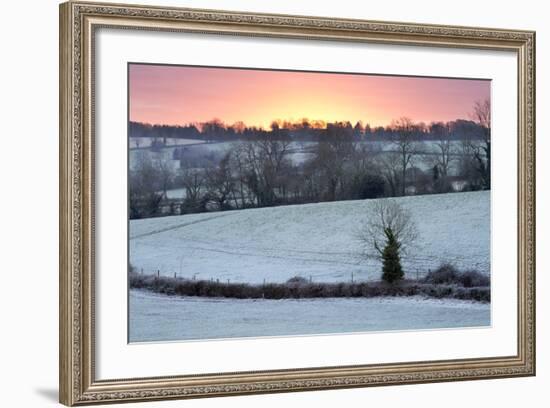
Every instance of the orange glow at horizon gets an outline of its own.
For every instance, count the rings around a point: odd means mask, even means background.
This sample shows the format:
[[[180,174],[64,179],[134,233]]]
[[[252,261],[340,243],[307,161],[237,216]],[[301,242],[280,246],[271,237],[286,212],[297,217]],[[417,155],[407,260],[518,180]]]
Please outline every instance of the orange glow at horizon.
[[[406,116],[417,122],[446,121],[469,118],[475,102],[490,98],[490,80],[481,80],[329,73],[179,66],[131,64],[129,71],[129,111],[131,121],[154,124],[179,125],[204,122],[217,118],[230,125],[241,120],[248,126],[261,126],[267,129],[273,120],[299,120],[303,118],[328,122],[349,121],[354,124],[358,121],[375,126],[386,126],[394,119]]]

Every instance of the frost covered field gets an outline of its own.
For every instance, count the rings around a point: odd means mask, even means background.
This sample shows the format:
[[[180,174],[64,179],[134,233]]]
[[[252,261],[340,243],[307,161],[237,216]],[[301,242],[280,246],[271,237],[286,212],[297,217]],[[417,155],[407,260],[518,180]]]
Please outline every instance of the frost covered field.
[[[335,282],[350,281],[352,274],[355,281],[380,280],[381,270],[379,261],[361,256],[361,247],[355,232],[369,216],[374,200],[362,200],[288,206],[164,217],[130,221],[130,263],[140,272],[152,274],[158,271],[164,275],[207,280],[254,283],[283,282],[296,275],[318,282]],[[137,290],[130,290],[130,341],[181,340],[280,335],[311,334],[485,326],[490,324],[490,304],[447,299],[439,300],[416,297],[396,298],[360,298],[253,300],[168,296]],[[417,225],[419,236],[415,251],[402,261],[406,275],[415,278],[445,262],[450,262],[460,269],[476,269],[484,273],[490,272],[490,191],[392,198],[410,211]]]
[[[357,298],[260,300],[247,300],[192,297],[171,297],[133,289],[130,293],[130,342],[228,338],[243,337],[299,335],[333,333],[366,332],[371,331],[477,327],[490,325],[490,305],[466,301],[426,299],[416,297],[394,298]]]
[[[130,262],[137,270],[147,274],[159,273],[165,275],[200,279],[250,283],[283,282],[296,275],[318,282],[350,281],[352,274],[356,281],[380,279],[380,261],[362,258],[360,242],[355,238],[357,228],[367,219],[374,200],[361,200],[299,205],[164,217],[130,221]],[[415,250],[403,262],[405,273],[412,278],[422,275],[442,262],[450,262],[460,269],[476,269],[484,273],[490,272],[490,191],[392,198],[410,211],[418,227],[419,237]]]

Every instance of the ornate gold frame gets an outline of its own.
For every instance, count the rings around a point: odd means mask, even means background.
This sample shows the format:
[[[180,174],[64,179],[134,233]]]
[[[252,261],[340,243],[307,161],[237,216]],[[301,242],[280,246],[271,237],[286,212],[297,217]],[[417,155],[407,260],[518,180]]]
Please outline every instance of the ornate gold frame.
[[[67,405],[292,391],[506,377],[535,375],[535,32],[525,31],[338,19],[125,5],[69,2],[60,5],[60,347],[60,401]],[[243,373],[104,380],[96,380],[94,374],[94,247],[93,223],[94,205],[93,50],[95,29],[106,26],[119,28],[311,39],[420,45],[514,51],[517,55],[518,69],[518,271],[518,347],[516,355],[490,358],[391,364],[314,368]]]

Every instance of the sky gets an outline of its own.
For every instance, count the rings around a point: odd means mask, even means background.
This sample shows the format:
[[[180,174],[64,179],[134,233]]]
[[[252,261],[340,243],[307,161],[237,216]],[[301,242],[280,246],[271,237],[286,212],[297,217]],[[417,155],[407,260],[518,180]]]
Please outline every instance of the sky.
[[[449,121],[459,119],[469,119],[475,102],[490,98],[490,80],[481,80],[329,73],[180,66],[129,64],[129,115],[131,121],[154,124],[179,125],[209,121],[216,118],[230,125],[240,120],[249,126],[261,126],[267,129],[273,120],[296,120],[307,118],[311,120],[363,122],[372,126],[384,126],[401,117],[407,117],[417,122]]]

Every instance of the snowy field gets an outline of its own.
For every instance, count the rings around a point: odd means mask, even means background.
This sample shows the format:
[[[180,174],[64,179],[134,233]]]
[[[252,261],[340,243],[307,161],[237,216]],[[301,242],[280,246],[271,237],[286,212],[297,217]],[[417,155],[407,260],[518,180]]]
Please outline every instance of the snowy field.
[[[184,157],[190,160],[204,158],[216,158],[219,160],[239,142],[216,142],[208,143],[199,140],[183,139],[173,139],[173,143],[168,143],[168,139],[166,146],[162,146],[157,149],[152,149],[146,146],[145,148],[129,148],[129,166],[130,170],[135,170],[139,162],[143,159],[148,159],[154,162],[161,162],[168,165],[174,170],[179,169],[181,165],[180,160],[174,158],[175,149],[185,149]]]
[[[283,282],[296,275],[318,282],[350,281],[353,273],[354,281],[379,280],[381,271],[380,261],[361,257],[361,244],[356,238],[356,231],[368,217],[374,200],[359,200],[184,215],[130,221],[130,262],[137,270],[147,274],[159,272],[164,275],[199,279],[254,283],[271,282]],[[416,278],[445,262],[450,262],[460,269],[476,269],[483,273],[490,273],[490,191],[394,198],[410,211],[418,227],[419,237],[417,244],[409,257],[402,259],[407,277]]]
[[[137,162],[140,156],[146,156],[153,160],[172,161],[174,149],[185,147],[185,151],[186,157],[195,157],[206,156],[214,154],[220,158],[225,154],[242,143],[248,143],[241,141],[217,141],[208,143],[204,140],[196,139],[188,139],[166,138],[166,145],[160,146],[156,149],[151,149],[153,138],[144,137],[140,138],[129,138],[129,144],[130,168],[134,169]],[[313,152],[317,143],[305,141],[292,141],[288,148],[288,156],[294,165],[301,165],[314,156]],[[383,141],[370,141],[366,142],[358,142],[358,146],[365,145],[371,152],[390,152],[395,151],[395,147],[391,142]],[[438,154],[439,150],[436,142],[430,141],[417,142],[419,151],[426,157],[432,154]],[[425,171],[431,171],[434,163],[429,160],[417,159],[410,164]],[[460,152],[461,142],[456,141],[452,143],[453,149],[458,153]],[[450,172],[451,175],[455,173],[456,169],[451,165]],[[164,141],[164,138],[157,138],[158,141]],[[179,168],[179,159],[178,164],[175,168]]]
[[[137,290],[130,290],[130,322],[129,333],[131,342],[183,340],[268,336],[280,336],[396,330],[457,328],[486,326],[490,325],[490,305],[465,301],[425,299],[415,297],[399,298],[356,298],[281,300],[248,300],[187,297],[170,297]]]
[[[129,137],[129,148],[132,149],[146,148],[150,147],[155,139],[162,142],[166,140],[166,146],[175,146],[196,145],[201,144],[206,142],[204,140],[196,139],[169,138],[164,138],[138,137]]]

